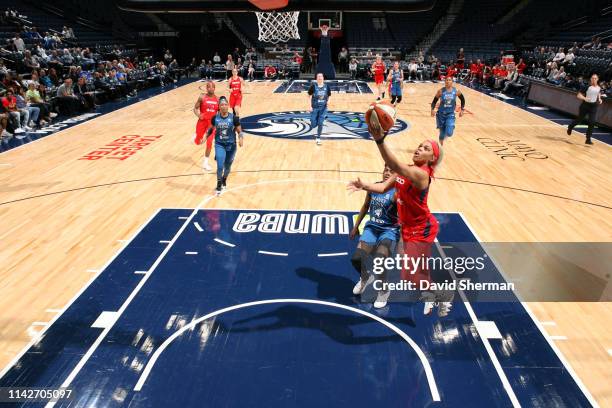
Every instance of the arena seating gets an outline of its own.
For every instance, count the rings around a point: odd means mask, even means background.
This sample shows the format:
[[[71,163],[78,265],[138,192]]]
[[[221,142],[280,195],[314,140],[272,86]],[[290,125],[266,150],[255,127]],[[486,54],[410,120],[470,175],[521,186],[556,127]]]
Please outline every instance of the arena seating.
[[[121,42],[119,39],[114,38],[110,30],[104,31],[98,31],[80,24],[75,24],[62,16],[62,10],[53,7],[51,1],[49,4],[49,10],[54,10],[56,14],[52,13],[19,0],[6,0],[2,2],[4,7],[10,7],[18,10],[23,14],[27,15],[32,26],[37,27],[42,34],[47,30],[61,32],[63,26],[70,26],[73,30],[80,46],[93,47],[97,45],[109,45]]]
[[[500,50],[512,48],[512,42],[497,42],[493,40],[502,33],[503,27],[496,26],[491,24],[492,20],[496,17],[500,9],[507,8],[512,4],[513,0],[466,0],[462,9],[453,24],[430,50],[431,53],[445,61],[455,59],[459,49],[464,48],[466,61],[479,58],[484,59],[499,56]]]

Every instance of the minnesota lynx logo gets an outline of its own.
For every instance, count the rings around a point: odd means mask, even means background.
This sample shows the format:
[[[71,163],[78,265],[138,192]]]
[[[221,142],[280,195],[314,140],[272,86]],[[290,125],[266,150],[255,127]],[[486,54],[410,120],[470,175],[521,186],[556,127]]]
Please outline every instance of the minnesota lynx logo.
[[[310,111],[289,111],[287,112],[278,112],[249,116],[241,119],[242,130],[252,135],[292,139],[314,139],[318,129],[311,127]],[[371,139],[367,129],[363,113],[340,111],[329,111],[325,120],[322,137],[328,139]],[[397,119],[394,127],[390,130],[389,134],[401,132],[409,128],[409,124],[401,119]]]

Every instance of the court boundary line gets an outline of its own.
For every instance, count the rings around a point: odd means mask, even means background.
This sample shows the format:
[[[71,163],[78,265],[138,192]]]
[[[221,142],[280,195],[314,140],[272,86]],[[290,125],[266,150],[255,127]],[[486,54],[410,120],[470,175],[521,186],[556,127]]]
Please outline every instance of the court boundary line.
[[[478,322],[480,321],[474,311],[463,290],[457,290],[457,291],[473,323],[475,329],[478,333],[480,338],[492,364],[500,379],[503,387],[507,394],[514,408],[520,408],[521,405],[513,389],[499,360],[494,351],[488,338],[484,336],[480,333]],[[443,259],[448,258],[436,237],[435,244]],[[458,280],[454,270],[448,269],[447,270],[455,281]],[[462,220],[465,223],[461,213],[457,213]],[[473,234],[474,238],[478,240],[477,236]],[[466,223],[465,225],[470,229],[470,228]]]
[[[193,320],[188,324],[176,331],[163,342],[156,350],[151,357],[140,375],[138,380],[133,390],[139,392],[144,384],[159,357],[172,342],[186,331],[193,328],[198,324],[227,312],[258,305],[284,303],[294,303],[317,304],[348,310],[368,317],[382,324],[393,331],[405,340],[416,353],[420,360],[425,372],[433,401],[440,402],[440,396],[430,363],[422,349],[406,333],[396,326],[381,317],[360,309],[350,306],[332,302],[315,299],[269,299],[239,304],[216,310],[203,316]]]
[[[592,406],[596,408],[600,408],[596,400],[586,386],[579,377],[569,362],[561,351],[554,342],[548,335],[540,321],[537,318],[527,303],[523,301],[519,295],[515,293],[515,295],[539,331],[562,364],[564,369],[567,370],[571,377]],[[482,249],[486,252],[489,258],[495,267],[506,282],[510,282],[505,274],[499,264],[494,257],[487,253],[484,247],[481,245]],[[462,212],[458,212],[465,224],[476,239],[480,245],[483,243],[466,217],[464,216]]]
[[[41,340],[43,335],[93,283],[110,265],[131,243],[151,222],[151,221],[157,217],[159,213],[163,208],[159,208],[141,225],[138,228],[129,240],[127,240],[121,248],[119,248],[106,264],[98,270],[96,274],[88,281],[83,286],[55,315],[44,329],[23,348],[19,352],[0,372],[0,379],[4,377],[17,363],[37,342]]]

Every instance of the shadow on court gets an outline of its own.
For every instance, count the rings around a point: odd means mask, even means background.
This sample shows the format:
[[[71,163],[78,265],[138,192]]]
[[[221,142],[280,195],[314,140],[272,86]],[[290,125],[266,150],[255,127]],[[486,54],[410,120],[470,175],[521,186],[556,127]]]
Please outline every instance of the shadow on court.
[[[405,341],[396,334],[392,334],[381,336],[359,336],[354,333],[354,326],[366,324],[378,324],[370,318],[358,315],[351,316],[346,313],[316,312],[307,307],[292,305],[285,305],[268,312],[259,314],[243,319],[235,321],[230,328],[226,328],[230,333],[242,333],[294,329],[300,329],[319,330],[332,340],[341,344],[354,345],[365,345],[391,341],[396,342]],[[396,319],[386,319],[392,322],[402,323],[414,327],[414,322],[409,318],[398,318]],[[266,319],[275,319],[269,323],[253,324]]]

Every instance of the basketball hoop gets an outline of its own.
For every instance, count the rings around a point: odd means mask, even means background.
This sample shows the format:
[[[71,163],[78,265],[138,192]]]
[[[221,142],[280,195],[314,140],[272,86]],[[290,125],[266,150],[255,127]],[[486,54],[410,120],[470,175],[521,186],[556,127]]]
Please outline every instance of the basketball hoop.
[[[299,11],[293,12],[280,12],[273,11],[269,12],[256,12],[258,23],[259,35],[258,37],[259,41],[269,42],[276,44],[280,42],[286,42],[292,39],[300,39],[298,28]]]

